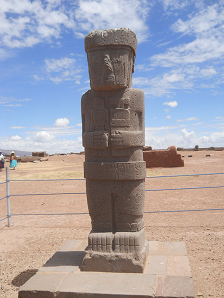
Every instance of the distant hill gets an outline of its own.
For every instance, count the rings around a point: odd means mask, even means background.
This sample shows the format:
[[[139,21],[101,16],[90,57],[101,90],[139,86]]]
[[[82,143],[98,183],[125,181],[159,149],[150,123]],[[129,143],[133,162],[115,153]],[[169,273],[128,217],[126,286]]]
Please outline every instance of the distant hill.
[[[18,156],[32,156],[32,152],[27,151],[13,150],[0,149],[0,150],[3,154],[3,155],[7,154],[5,155],[10,155],[12,151],[14,151],[17,157]]]

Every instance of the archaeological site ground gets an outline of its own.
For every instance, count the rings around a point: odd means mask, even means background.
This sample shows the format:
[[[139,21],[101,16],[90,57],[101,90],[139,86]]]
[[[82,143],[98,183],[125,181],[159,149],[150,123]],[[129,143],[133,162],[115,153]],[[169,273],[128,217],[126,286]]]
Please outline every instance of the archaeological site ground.
[[[146,239],[154,241],[182,241],[186,243],[194,284],[196,297],[223,297],[224,287],[223,265],[224,261],[223,247],[224,239],[223,224],[223,210],[208,210],[223,208],[224,188],[201,188],[199,187],[223,186],[223,175],[196,175],[206,173],[224,173],[224,151],[193,151],[181,153],[185,163],[184,167],[147,169],[147,177],[177,175],[187,175],[194,174],[194,176],[182,176],[162,178],[146,178],[146,190],[166,189],[159,191],[145,191],[145,211],[144,215]],[[25,283],[68,239],[87,240],[91,226],[91,222],[88,213],[87,203],[85,194],[71,195],[53,195],[53,193],[85,193],[85,180],[62,180],[60,181],[11,181],[10,186],[10,194],[44,194],[40,196],[21,196],[11,197],[12,226],[7,228],[7,220],[0,222],[0,235],[1,239],[0,252],[0,268],[1,286],[0,297],[17,297],[19,287]],[[36,163],[19,163],[16,171],[10,170],[10,179],[17,180],[52,179],[70,179],[83,178],[83,155],[48,156],[48,161]],[[0,203],[0,219],[7,215],[6,203],[4,199]],[[5,196],[5,185],[0,185],[1,197]],[[5,181],[5,169],[0,175],[0,182]],[[179,190],[166,190],[175,188],[191,188]],[[165,211],[177,211],[182,209],[182,212],[162,212]]]

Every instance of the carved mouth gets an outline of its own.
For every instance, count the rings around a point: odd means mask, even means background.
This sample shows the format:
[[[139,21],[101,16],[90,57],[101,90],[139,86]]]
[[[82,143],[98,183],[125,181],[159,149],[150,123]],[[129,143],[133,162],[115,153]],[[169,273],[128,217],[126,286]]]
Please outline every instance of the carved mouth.
[[[114,74],[109,74],[105,81],[107,84],[114,84],[115,82],[115,78]]]

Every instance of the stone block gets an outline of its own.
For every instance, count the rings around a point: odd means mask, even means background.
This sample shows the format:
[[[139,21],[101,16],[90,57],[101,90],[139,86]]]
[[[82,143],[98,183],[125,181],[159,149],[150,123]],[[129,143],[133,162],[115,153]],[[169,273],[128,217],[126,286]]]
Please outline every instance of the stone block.
[[[181,242],[177,242],[173,241],[175,242],[164,242],[160,243],[160,247],[159,251],[162,252],[166,252],[167,255],[178,255],[182,256],[187,255],[187,251],[186,247],[185,242],[179,241]]]
[[[150,255],[149,257],[147,273],[149,274],[166,275],[167,267],[167,256],[161,255]]]
[[[105,297],[115,297],[130,298],[134,297],[177,298],[194,298],[194,288],[185,246],[184,242],[171,242],[165,243],[154,241],[149,241],[149,255],[145,269],[143,273],[122,273],[100,272],[92,272],[76,270],[69,270],[74,261],[70,258],[66,258],[67,253],[78,252],[87,245],[84,240],[79,242],[71,240],[59,249],[65,249],[64,251],[58,250],[61,253],[60,264],[56,262],[48,261],[38,272],[38,273],[29,280],[19,289],[19,298],[49,298],[53,297],[64,298],[89,297],[94,298]],[[81,264],[83,255],[78,253],[77,256],[78,259],[77,263]],[[53,267],[48,267],[49,271],[45,272],[42,268],[46,268],[46,264]],[[180,256],[180,251],[185,254]],[[71,264],[67,263],[70,259]]]
[[[35,297],[42,298],[52,298],[59,285],[68,274],[67,272],[61,273],[44,273],[40,272],[35,275],[30,279],[20,288],[19,293],[19,298],[37,298]]]
[[[149,241],[149,250],[151,253],[152,254],[154,252],[158,252],[159,248],[159,242],[157,241]]]
[[[80,274],[76,274],[70,273],[63,281],[58,288],[58,292],[63,293],[79,293],[80,297],[88,297],[88,295],[91,297],[135,297],[153,297],[156,280],[156,275],[145,276],[147,275],[136,274],[128,273],[130,274],[112,273],[97,273],[83,272]]]
[[[167,262],[167,275],[180,276],[191,276],[191,272],[189,262],[189,260],[187,256],[169,256]]]
[[[182,298],[194,298],[195,296],[192,278],[187,277],[173,276],[166,276],[164,280],[163,285],[162,297]]]
[[[80,243],[82,243],[82,241],[78,240],[67,240],[59,249],[59,251],[75,251],[73,250],[77,249],[77,245]]]

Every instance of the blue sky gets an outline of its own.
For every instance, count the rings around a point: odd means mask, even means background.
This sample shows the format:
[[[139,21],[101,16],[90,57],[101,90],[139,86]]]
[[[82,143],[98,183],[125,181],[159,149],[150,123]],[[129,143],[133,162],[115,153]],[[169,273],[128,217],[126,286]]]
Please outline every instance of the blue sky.
[[[81,139],[81,95],[90,88],[86,54],[84,48],[84,37],[90,30],[126,27],[136,32],[138,41],[137,54],[133,79],[133,87],[143,89],[145,93],[146,129],[146,144],[156,149],[175,145],[179,147],[193,147],[197,144],[201,147],[224,146],[224,0],[150,0],[45,0],[0,0],[0,148],[5,149],[33,151],[44,150],[48,153],[65,152],[78,152],[83,150]]]

